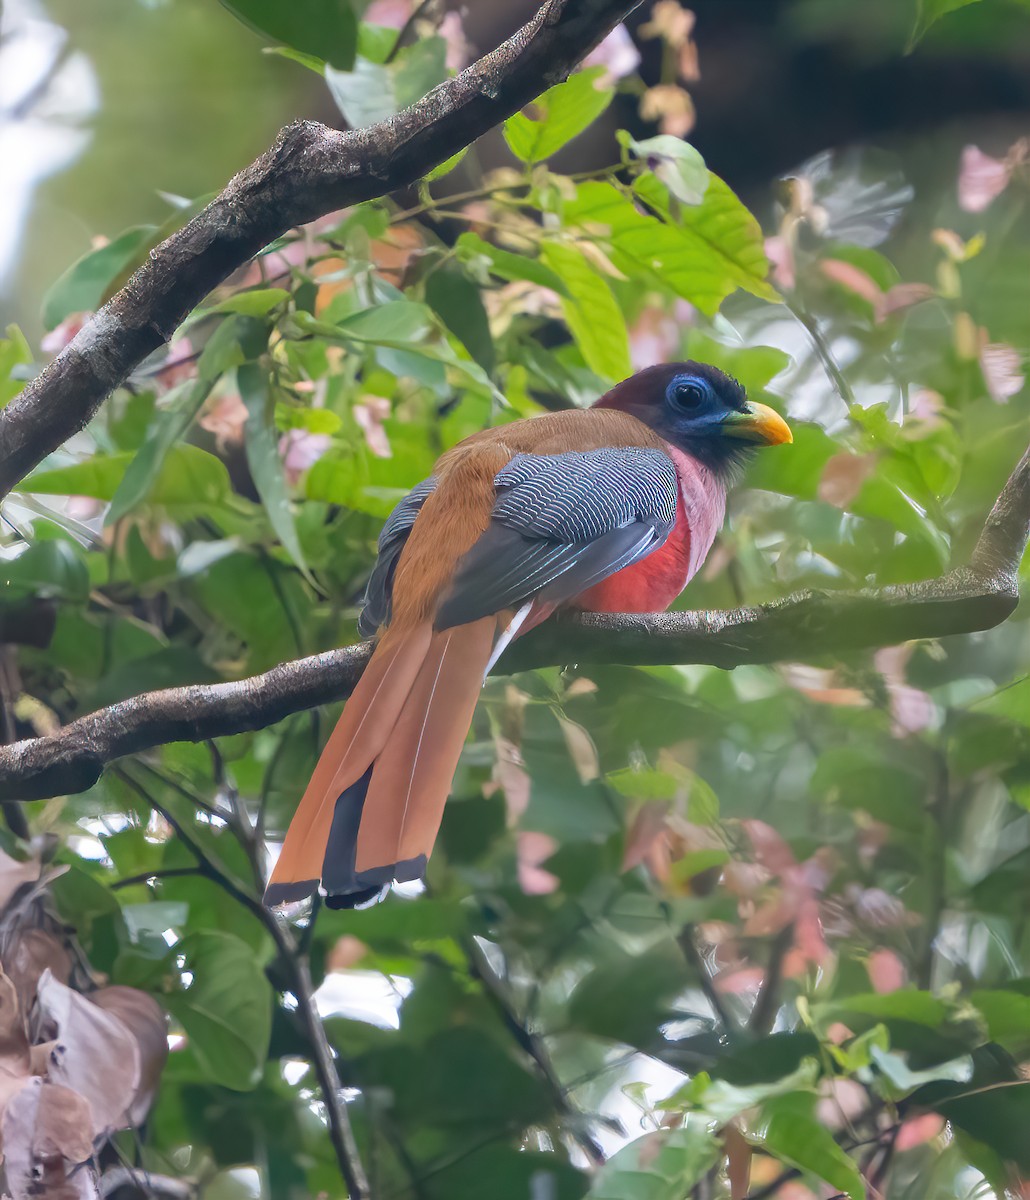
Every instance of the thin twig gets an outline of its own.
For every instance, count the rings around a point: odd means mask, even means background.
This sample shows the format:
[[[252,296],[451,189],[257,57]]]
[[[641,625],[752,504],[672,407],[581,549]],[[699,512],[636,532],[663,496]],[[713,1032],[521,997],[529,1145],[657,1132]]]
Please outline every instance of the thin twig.
[[[780,931],[774,938],[770,952],[770,956],[763,981],[748,1021],[748,1030],[754,1034],[765,1035],[770,1031],[775,1020],[779,1005],[779,997],[783,963],[786,955],[793,943],[794,935],[794,925],[792,921]]]
[[[565,1088],[555,1070],[542,1038],[527,1027],[519,1016],[503,981],[493,971],[483,951],[474,938],[463,938],[461,942],[467,961],[470,974],[480,982],[485,993],[518,1045],[534,1062],[553,1099],[558,1113],[570,1121],[571,1127],[568,1132],[595,1168],[604,1164],[605,1158],[602,1148],[584,1127],[586,1117],[571,1101]]]
[[[293,991],[312,1055],[312,1059],[326,1111],[329,1134],[352,1200],[366,1200],[370,1193],[347,1112],[335,1060],[314,1000],[314,990],[307,961],[292,949],[283,956],[287,962]]]
[[[695,930],[693,924],[686,924],[679,933],[676,940],[687,963],[697,974],[702,992],[729,1036],[739,1032],[739,1026],[726,1007],[722,998],[715,987],[711,976],[697,948],[695,940]]]
[[[298,954],[296,944],[289,930],[260,899],[235,880],[214,860],[186,827],[158,801],[125,768],[115,768],[116,772],[148,803],[164,818],[197,861],[199,873],[217,884],[259,920],[271,937],[281,957],[305,1032],[326,1110],[330,1138],[336,1154],[338,1165],[352,1200],[369,1200],[370,1193],[342,1095],[342,1087],[317,1009],[307,960]]]
[[[140,884],[148,884],[152,881],[180,877],[197,876],[203,874],[199,867],[183,867],[179,868],[159,868],[118,879],[109,885],[112,891]]]
[[[931,771],[928,783],[929,792],[926,807],[926,844],[924,858],[928,898],[925,928],[925,937],[917,969],[918,986],[927,990],[931,988],[936,955],[936,942],[947,899],[947,869],[946,858],[948,843],[946,827],[950,812],[950,777],[945,750],[933,750]]]
[[[849,412],[857,403],[854,392],[835,359],[828,343],[820,330],[817,320],[809,313],[790,300],[784,300],[785,305],[807,332],[826,373]]]

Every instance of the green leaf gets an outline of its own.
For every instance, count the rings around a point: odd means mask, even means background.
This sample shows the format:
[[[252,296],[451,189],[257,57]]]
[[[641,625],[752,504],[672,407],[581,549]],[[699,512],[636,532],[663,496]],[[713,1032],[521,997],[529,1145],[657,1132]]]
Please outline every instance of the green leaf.
[[[910,1068],[902,1055],[885,1049],[873,1043],[870,1047],[870,1058],[881,1074],[887,1086],[883,1089],[888,1099],[897,1100],[904,1098],[923,1085],[938,1081],[969,1082],[973,1073],[973,1060],[971,1055],[965,1055],[933,1066],[924,1070],[914,1070]]]
[[[424,178],[426,182],[433,182],[445,176],[455,169],[461,162],[467,154],[470,147],[466,146],[431,170]]]
[[[272,287],[247,290],[229,297],[207,311],[213,313],[234,313],[254,317],[264,316],[273,308],[289,299],[290,294],[286,289]]]
[[[171,1013],[182,1025],[198,1063],[211,1081],[237,1091],[247,1091],[259,1084],[269,1045],[273,999],[273,991],[251,947],[232,933],[208,930],[192,932],[174,947],[171,958],[184,957],[186,970],[194,977],[184,990],[167,993],[162,999]]]
[[[517,157],[528,163],[539,162],[549,157],[582,132],[606,109],[613,96],[612,89],[596,86],[605,74],[605,67],[596,67],[578,73],[547,91],[529,106],[532,116],[519,112],[505,122],[503,129],[508,146]]]
[[[325,71],[325,79],[335,103],[352,128],[361,128],[389,118],[416,101],[446,79],[446,43],[441,37],[429,37],[402,49],[390,63],[385,65],[358,55],[352,69],[340,71],[327,64]]]
[[[509,281],[526,281],[568,297],[570,293],[560,275],[540,260],[521,254],[516,254],[487,242],[474,232],[465,232],[459,236],[456,246],[459,260],[472,265],[478,259],[486,260],[488,271],[500,278]]]
[[[819,1062],[813,1058],[805,1058],[794,1072],[768,1083],[756,1083],[745,1086],[734,1085],[722,1079],[710,1079],[703,1072],[666,1100],[661,1102],[661,1107],[679,1108],[684,1105],[701,1110],[707,1116],[722,1125],[744,1112],[776,1097],[801,1091],[814,1092],[820,1073]]]
[[[642,160],[673,196],[685,204],[694,205],[700,204],[708,187],[710,176],[703,158],[695,148],[681,139],[669,134],[663,134],[641,141],[636,141],[624,131],[619,131],[619,141]]]
[[[148,503],[173,507],[192,507],[222,503],[231,491],[227,469],[219,458],[191,445],[179,445],[171,448],[146,497]],[[106,501],[112,500],[134,457],[130,452],[106,456],[98,456],[70,466],[35,472],[24,481],[24,489],[29,492],[59,495],[83,495]]]
[[[887,994],[867,993],[848,996],[840,1001],[821,1006],[817,1010],[822,1020],[847,1020],[847,1015],[860,1014],[878,1021],[902,1020],[938,1029],[944,1025],[948,1014],[948,1007],[944,1002],[928,992],[911,989],[902,989]]]
[[[425,339],[431,331],[433,326],[431,310],[423,304],[406,300],[397,300],[365,309],[345,318],[334,327],[334,333],[343,335],[353,340],[373,343],[405,345]]]
[[[970,997],[971,1001],[985,1018],[990,1039],[1010,1049],[1013,1053],[1022,1054],[1030,1045],[1030,996],[1010,990],[975,990]]]
[[[700,204],[680,207],[675,225],[694,246],[696,255],[701,258],[706,254],[718,262],[736,287],[741,287],[759,298],[775,302],[779,300],[779,295],[767,281],[769,266],[764,249],[764,238],[759,223],[726,183],[719,176],[709,173],[708,184]],[[665,197],[658,190],[661,186],[657,180],[645,176],[636,182],[634,190],[645,202],[653,203],[661,211],[666,209]]]
[[[681,951],[671,939],[666,939],[641,954],[610,956],[582,979],[573,991],[568,1003],[568,1019],[575,1027],[590,1034],[647,1049],[657,1036],[656,1029],[673,1015],[672,1002],[688,983],[690,978]]]
[[[205,344],[197,363],[198,376],[213,383],[221,376],[245,362],[257,358],[266,350],[270,326],[267,322],[255,317],[241,314],[231,314],[220,322]]]
[[[353,65],[357,38],[357,22],[350,0],[289,0],[288,4],[279,0],[221,0],[222,4],[248,27],[275,42],[282,43],[303,53],[317,56],[339,70],[347,70]]]
[[[980,1],[978,0],[918,0],[918,5],[916,19],[907,47],[907,51],[911,51],[935,23],[948,14]]]
[[[16,557],[0,559],[0,601],[31,595],[83,603],[88,599],[90,588],[89,573],[81,552],[69,542],[55,539],[34,543]]]
[[[763,1107],[764,1124],[761,1130],[765,1151],[786,1163],[810,1172],[853,1200],[865,1200],[866,1191],[856,1164],[834,1140],[828,1128],[814,1117],[815,1095],[809,1092],[797,1092],[766,1101]]]
[[[109,285],[124,269],[157,229],[151,225],[130,228],[101,248],[91,251],[78,260],[62,274],[46,292],[42,305],[42,321],[51,330],[72,313],[95,310],[100,305]]]
[[[704,1121],[691,1115],[680,1129],[656,1131],[630,1142],[609,1159],[599,1171],[588,1194],[590,1200],[683,1200],[722,1157],[722,1146]]]
[[[668,773],[652,769],[627,769],[609,773],[606,777],[606,782],[620,794],[630,798],[645,800],[672,800],[682,786],[682,781]]]
[[[566,206],[566,220],[588,230],[607,229],[614,263],[642,285],[663,287],[688,300],[708,315],[714,315],[724,298],[740,287],[765,300],[775,300],[779,296],[765,280],[768,269],[760,225],[722,180],[712,174],[701,205],[681,207],[677,221],[668,212],[668,197],[660,181],[645,177],[637,181],[636,189],[655,211],[650,214],[640,211],[630,198],[610,183],[590,182],[580,185],[576,201]]]
[[[278,437],[274,423],[274,404],[266,371],[256,364],[248,363],[237,370],[237,381],[240,394],[248,413],[244,428],[245,447],[249,469],[272,526],[285,549],[304,575],[310,578],[298,537],[291,506],[282,461],[278,451]]]
[[[448,329],[462,342],[473,358],[488,374],[494,370],[496,356],[488,319],[478,287],[462,271],[451,266],[444,266],[432,272],[426,282],[425,291],[426,301]]]
[[[7,339],[0,339],[0,409],[23,389],[25,381],[15,377],[16,369],[32,362],[33,356],[26,340],[17,326],[13,324],[7,327]]]
[[[591,265],[581,251],[570,245],[554,242],[543,244],[541,251],[542,262],[562,278],[568,293],[561,301],[566,321],[587,365],[603,378],[614,382],[625,378],[632,373],[627,329],[624,317],[607,282]]]
[[[171,448],[177,445],[188,430],[211,390],[211,382],[199,379],[180,384],[165,399],[166,406],[159,412],[150,425],[145,440],[126,470],[112,499],[111,507],[105,519],[105,524],[113,524],[126,515],[148,496]]]
[[[1010,723],[1030,727],[1030,675],[1026,675],[1006,685],[974,705],[973,711],[978,714],[983,714],[999,718]]]

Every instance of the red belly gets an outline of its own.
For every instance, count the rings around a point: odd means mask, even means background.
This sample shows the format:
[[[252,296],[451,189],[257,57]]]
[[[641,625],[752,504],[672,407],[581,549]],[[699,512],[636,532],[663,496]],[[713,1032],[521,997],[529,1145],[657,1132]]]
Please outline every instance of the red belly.
[[[668,538],[661,548],[639,561],[619,571],[575,598],[571,603],[572,607],[595,612],[661,612],[668,608],[684,588],[690,576],[690,532],[683,504],[679,504],[677,522]]]

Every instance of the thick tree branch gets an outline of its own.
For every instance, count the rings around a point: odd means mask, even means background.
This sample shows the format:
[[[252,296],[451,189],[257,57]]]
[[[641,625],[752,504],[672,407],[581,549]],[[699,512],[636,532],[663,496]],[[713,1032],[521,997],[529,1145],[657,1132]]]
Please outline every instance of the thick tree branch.
[[[501,663],[505,672],[566,663],[707,664],[723,667],[794,660],[810,661],[870,648],[989,629],[1003,622],[1018,604],[1018,570],[1030,533],[1030,448],[1014,470],[987,519],[968,567],[958,568],[937,579],[908,585],[848,592],[800,593],[769,605],[725,611],[680,612],[650,615],[576,614],[551,619],[514,644]],[[0,747],[0,800],[29,800],[84,790],[97,780],[106,762],[174,740],[198,741],[265,727],[297,711],[347,697],[371,656],[372,642],[362,643],[283,664],[261,675],[230,683],[184,687],[143,694],[74,721],[55,734]]]
[[[560,80],[640,2],[636,0],[546,0],[532,20],[497,48],[393,118],[363,129],[341,132],[307,120],[283,128],[272,148],[233,178],[223,192],[196,217],[154,250],[126,284],[87,324],[67,348],[0,414],[0,499],[38,463],[90,420],[107,396],[151,353],[169,340],[179,323],[213,288],[283,232],[345,206],[382,196],[419,179]]]

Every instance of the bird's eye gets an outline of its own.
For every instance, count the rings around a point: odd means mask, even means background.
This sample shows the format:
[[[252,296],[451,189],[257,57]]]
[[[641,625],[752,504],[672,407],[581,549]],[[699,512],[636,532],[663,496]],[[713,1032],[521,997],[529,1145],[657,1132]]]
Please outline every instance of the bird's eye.
[[[690,380],[686,381],[678,381],[674,389],[673,399],[677,408],[687,412],[695,410],[701,407],[708,397],[708,391],[704,384],[697,381]]]

